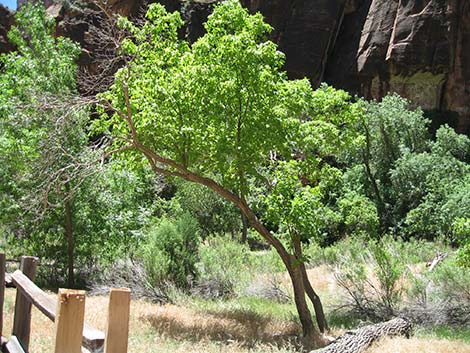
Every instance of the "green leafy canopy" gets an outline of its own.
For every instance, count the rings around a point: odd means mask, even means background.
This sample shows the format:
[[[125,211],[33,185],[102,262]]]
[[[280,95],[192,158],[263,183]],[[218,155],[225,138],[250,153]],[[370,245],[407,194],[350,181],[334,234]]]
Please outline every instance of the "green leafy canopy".
[[[251,16],[235,1],[228,1],[216,7],[205,26],[207,34],[191,46],[183,40],[178,39],[177,29],[183,24],[178,13],[168,14],[160,4],[151,5],[147,14],[148,21],[141,29],[124,19],[119,22],[132,33],[134,37],[123,42],[123,49],[134,56],[133,61],[116,75],[116,82],[109,92],[104,95],[120,111],[127,112],[124,89],[129,91],[130,109],[140,143],[179,163],[203,174],[218,172],[228,187],[239,188],[237,176],[240,171],[256,175],[256,167],[263,163],[270,150],[284,150],[287,146],[290,123],[306,112],[307,100],[312,91],[307,80],[289,81],[280,70],[284,61],[284,55],[277,50],[275,43],[262,41],[270,31],[270,26],[264,23],[260,15]],[[130,134],[128,123],[118,113],[110,121],[114,132],[129,138]]]
[[[259,14],[251,15],[236,1],[230,0],[217,5],[205,24],[206,34],[191,45],[177,35],[182,22],[178,13],[168,14],[160,4],[152,4],[147,13],[147,22],[140,27],[123,18],[119,20],[120,26],[133,34],[121,44],[124,52],[132,56],[132,60],[116,74],[115,83],[102,97],[105,101],[104,111],[114,110],[114,115],[104,114],[97,127],[111,130],[119,147],[127,145],[144,153],[128,153],[127,158],[133,165],[142,163],[151,151],[156,153],[160,171],[184,173],[188,171],[204,178],[215,178],[221,187],[239,196],[243,203],[245,195],[251,201],[258,196],[252,188],[255,182],[277,184],[274,188],[263,189],[270,195],[263,199],[270,221],[286,224],[304,237],[311,237],[319,227],[315,223],[324,212],[321,203],[328,199],[329,190],[341,174],[338,168],[329,168],[323,161],[325,156],[338,154],[352,144],[361,144],[361,139],[351,128],[363,113],[362,104],[352,103],[348,94],[325,85],[315,92],[307,80],[289,80],[282,70],[284,56],[273,42],[266,40],[271,28]],[[308,187],[301,183],[302,176],[308,181]]]

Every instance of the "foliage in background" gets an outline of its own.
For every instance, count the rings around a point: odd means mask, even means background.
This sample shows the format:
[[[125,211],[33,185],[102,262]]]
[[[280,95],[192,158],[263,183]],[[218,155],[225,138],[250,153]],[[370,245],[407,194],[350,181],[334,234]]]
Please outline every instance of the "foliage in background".
[[[70,201],[77,186],[74,182],[82,174],[75,169],[67,169],[68,163],[81,161],[86,148],[87,138],[81,124],[87,117],[87,112],[79,108],[66,107],[75,93],[76,60],[80,49],[68,39],[60,38],[55,39],[53,35],[54,21],[47,18],[44,7],[40,5],[27,4],[16,15],[17,26],[12,28],[8,34],[9,38],[17,47],[18,52],[1,55],[2,71],[0,77],[0,104],[2,149],[1,154],[6,166],[1,185],[8,185],[1,190],[6,212],[2,214],[2,221],[7,224],[8,232],[17,237],[29,237],[32,233],[47,234],[49,229],[62,235],[62,241],[56,240],[67,247],[69,285],[73,285],[73,228],[71,218],[71,208]],[[41,227],[30,227],[39,223]]]
[[[347,154],[347,159],[352,157],[352,164],[358,163],[363,166],[361,172],[365,174],[361,179],[364,184],[364,192],[376,203],[382,230],[394,225],[406,210],[402,210],[396,199],[397,195],[393,189],[390,177],[390,172],[394,167],[397,160],[407,151],[418,153],[425,151],[430,143],[428,131],[429,121],[423,118],[423,114],[420,109],[410,110],[406,100],[395,94],[384,97],[381,102],[364,102],[365,116],[363,121],[356,126],[364,137],[364,144],[352,154]]]
[[[43,265],[39,270],[39,279],[49,286],[63,285],[68,277],[68,285],[73,287],[77,276],[82,286],[92,270],[110,263],[123,254],[127,254],[137,244],[133,233],[145,224],[155,198],[154,188],[158,183],[153,176],[149,177],[144,173],[118,172],[114,165],[108,163],[101,165],[96,163],[97,155],[87,130],[89,112],[77,95],[75,84],[79,47],[68,39],[54,36],[54,20],[47,18],[44,7],[38,4],[26,4],[16,15],[17,26],[12,28],[8,36],[17,46],[17,52],[2,55],[0,78],[0,160],[2,167],[0,174],[0,221],[3,225],[4,237],[8,237],[8,244],[5,248],[8,256],[33,255],[40,257]]]
[[[149,225],[145,241],[141,245],[140,254],[150,283],[156,287],[161,288],[170,283],[175,285],[180,288],[188,288],[197,276],[196,263],[198,259],[197,247],[200,240],[199,235],[200,231],[196,220],[190,214],[186,213],[174,220],[163,218],[156,225]]]
[[[458,253],[458,264],[464,267],[470,268],[470,218],[459,218],[454,222],[453,227],[454,231],[456,235],[456,240],[461,246]]]
[[[455,220],[470,213],[469,196],[470,164],[470,140],[467,136],[458,134],[446,125],[437,130],[435,139],[428,134],[429,123],[420,109],[411,110],[406,100],[395,94],[387,96],[380,102],[364,102],[365,115],[363,121],[357,125],[366,141],[356,149],[352,148],[341,156],[346,166],[344,177],[346,194],[352,190],[370,199],[376,205],[379,222],[378,233],[388,232],[408,238],[429,239],[442,238],[449,242],[455,242],[455,233],[452,226]]]
[[[212,235],[217,235],[222,236],[228,233],[234,236],[239,233],[241,229],[240,212],[236,209],[234,205],[226,201],[215,192],[200,185],[188,182],[178,182],[177,189],[173,200],[178,203],[182,211],[191,214],[198,222],[200,229],[202,238],[204,239]]]

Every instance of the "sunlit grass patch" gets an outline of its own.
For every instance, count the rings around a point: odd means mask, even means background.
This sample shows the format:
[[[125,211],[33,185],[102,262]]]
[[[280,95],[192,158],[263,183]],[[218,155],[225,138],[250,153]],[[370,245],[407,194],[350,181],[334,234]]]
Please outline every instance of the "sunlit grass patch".
[[[446,326],[434,326],[436,327],[425,328],[417,330],[416,335],[420,337],[427,338],[441,339],[454,340],[458,340],[470,344],[470,327],[464,328],[463,327],[459,328]]]
[[[188,301],[187,305],[192,308],[196,309],[200,311],[217,312],[242,311],[263,317],[265,317],[277,320],[283,320],[297,322],[296,309],[293,303],[277,303],[268,299],[253,297],[241,297],[224,300],[205,300],[198,298],[192,298]]]

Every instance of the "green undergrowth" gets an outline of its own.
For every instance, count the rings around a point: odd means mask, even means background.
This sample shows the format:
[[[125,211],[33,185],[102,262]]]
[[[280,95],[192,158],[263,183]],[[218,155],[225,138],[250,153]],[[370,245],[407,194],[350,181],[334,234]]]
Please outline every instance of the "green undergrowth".
[[[459,328],[447,326],[433,326],[435,327],[421,328],[417,329],[415,334],[417,337],[430,338],[443,339],[447,339],[452,341],[456,340],[461,341],[466,343],[470,343],[470,327],[463,327]]]
[[[253,297],[242,297],[220,300],[207,300],[196,297],[190,297],[186,303],[180,303],[188,307],[201,311],[216,313],[233,312],[244,312],[248,314],[257,315],[265,318],[269,318],[277,320],[292,321],[297,321],[295,305],[292,303],[278,303],[268,299]]]

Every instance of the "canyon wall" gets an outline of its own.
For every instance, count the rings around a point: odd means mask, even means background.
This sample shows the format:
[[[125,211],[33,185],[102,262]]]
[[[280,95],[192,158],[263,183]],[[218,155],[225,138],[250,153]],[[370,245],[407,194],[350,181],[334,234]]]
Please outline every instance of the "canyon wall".
[[[322,81],[367,98],[379,99],[388,92],[397,92],[428,112],[436,124],[446,122],[463,132],[470,133],[470,0],[241,0],[242,4],[252,12],[261,12],[274,29],[271,38],[286,55],[286,70],[291,78],[308,77],[315,86]],[[203,34],[203,23],[210,13],[214,0],[189,1],[159,0],[168,10],[181,12],[186,22],[186,34],[189,40],[193,41]],[[67,27],[68,14],[57,8],[52,12],[57,16],[61,32],[79,41],[86,48],[86,36],[87,24],[76,20],[73,27]],[[110,0],[114,11],[127,15],[135,14],[141,7],[144,0]],[[0,23],[0,51],[9,49],[4,40],[3,28]],[[0,7],[0,22],[5,17]]]
[[[243,0],[244,5],[252,11],[261,11],[275,29],[272,38],[287,55],[286,67],[291,77],[309,77],[313,84],[323,81],[363,97],[379,99],[389,91],[398,93],[429,112],[437,123],[448,122],[463,132],[470,133],[470,0]]]
[[[7,35],[8,31],[13,23],[13,16],[12,12],[7,9],[7,8],[0,4],[0,53],[8,52],[14,48],[11,45],[8,41]]]

